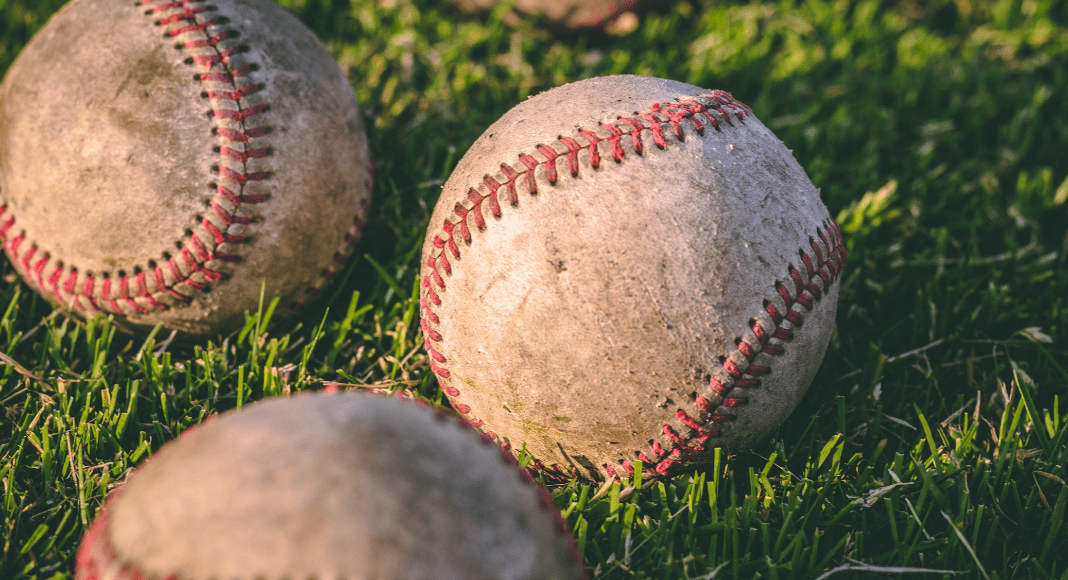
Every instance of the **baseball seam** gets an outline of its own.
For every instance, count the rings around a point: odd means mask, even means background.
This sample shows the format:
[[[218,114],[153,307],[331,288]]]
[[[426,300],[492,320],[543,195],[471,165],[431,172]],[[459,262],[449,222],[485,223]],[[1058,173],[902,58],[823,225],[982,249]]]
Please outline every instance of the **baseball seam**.
[[[578,545],[561,512],[554,505],[551,496],[544,487],[536,483],[534,477],[530,471],[521,467],[517,458],[512,454],[507,446],[500,446],[499,450],[501,461],[507,465],[516,469],[522,483],[535,489],[538,496],[538,505],[540,509],[550,514],[554,520],[554,529],[560,536],[564,537],[567,544],[570,559],[579,565],[581,573],[581,580],[586,580],[587,576],[582,565],[582,556],[578,549]],[[478,433],[478,429],[468,420],[442,411],[438,416],[443,419],[456,419],[456,423],[461,427]],[[479,433],[482,443],[488,445],[496,445],[496,439],[489,434]],[[420,404],[424,403],[417,399],[411,399]]]
[[[761,321],[751,317],[748,323],[753,338],[735,337],[737,355],[721,357],[721,365],[728,378],[722,381],[715,377],[710,378],[708,395],[697,395],[692,403],[703,413],[703,421],[679,407],[674,415],[678,428],[668,424],[662,425],[661,432],[673,444],[666,448],[655,440],[649,440],[654,459],[639,451],[637,457],[659,475],[665,475],[687,455],[706,450],[704,446],[710,438],[720,436],[722,432],[709,430],[708,426],[734,421],[737,415],[721,412],[720,408],[734,408],[748,403],[743,390],[760,386],[760,377],[771,373],[771,366],[754,364],[759,354],[774,356],[786,353],[784,343],[792,339],[795,330],[802,326],[805,318],[840,275],[845,264],[847,252],[838,225],[833,220],[816,231],[820,241],[809,238],[815,260],[803,249],[799,249],[799,258],[805,269],[804,275],[792,264],[788,265],[788,282],[776,281],[774,285],[778,297],[786,307],[782,312],[771,300],[764,299],[763,306],[773,325],[770,333]],[[603,464],[602,468],[607,476],[619,479],[621,475],[614,466]],[[618,467],[627,475],[633,476],[633,463],[621,460]],[[792,281],[794,288],[792,296],[788,287]],[[687,437],[680,435],[680,429]]]
[[[218,8],[206,4],[207,0],[144,0],[132,3],[163,30],[164,39],[185,38],[174,47],[191,54],[184,63],[208,68],[208,72],[193,74],[193,81],[205,84],[201,97],[212,104],[208,115],[220,123],[211,133],[224,143],[214,148],[219,160],[210,170],[219,177],[208,185],[214,195],[205,201],[208,211],[194,216],[196,226],[186,229],[183,238],[175,242],[175,250],[145,264],[98,273],[59,260],[30,240],[30,247],[20,255],[20,248],[28,239],[24,230],[8,240],[16,225],[16,217],[8,212],[8,203],[0,206],[0,242],[10,255],[12,262],[32,287],[66,307],[87,314],[114,314],[126,316],[162,311],[191,303],[196,294],[211,291],[211,284],[229,277],[218,266],[239,261],[241,257],[220,248],[251,242],[251,236],[232,233],[232,227],[254,224],[256,217],[239,215],[240,207],[267,202],[269,195],[244,193],[247,183],[265,181],[273,175],[269,171],[249,172],[248,161],[270,157],[274,151],[258,142],[272,133],[272,126],[248,127],[245,122],[269,111],[269,103],[242,106],[242,100],[263,90],[265,84],[248,82],[259,65],[234,66],[233,57],[250,51],[244,45],[221,46],[222,42],[239,37],[239,31],[227,27],[229,18],[207,16]],[[312,297],[331,280],[349,258],[362,230],[363,222],[357,214],[330,266],[322,270],[320,278],[306,290]]]
[[[433,308],[443,302],[438,291],[446,289],[445,277],[452,274],[452,260],[462,256],[456,236],[457,231],[465,244],[472,244],[471,223],[479,230],[487,228],[484,205],[494,217],[501,218],[501,201],[506,200],[515,207],[519,202],[519,188],[525,188],[530,195],[538,194],[538,180],[556,186],[562,163],[573,178],[579,174],[579,155],[584,151],[593,170],[600,169],[602,149],[619,165],[627,159],[624,142],[640,157],[645,149],[642,132],[648,132],[658,150],[666,149],[668,132],[679,142],[685,139],[682,122],[687,121],[701,138],[707,130],[720,131],[724,125],[733,126],[732,115],[740,122],[753,111],[724,91],[715,90],[710,93],[670,103],[655,103],[645,112],[619,117],[616,122],[601,123],[596,130],[580,130],[569,136],[562,136],[548,145],[537,145],[533,154],[521,153],[517,164],[500,164],[499,178],[487,174],[483,179],[486,194],[471,186],[465,199],[456,205],[432,240],[433,247],[422,271],[421,325],[432,371],[444,380],[451,376],[445,356],[434,346],[444,338],[436,328],[441,320]],[[815,261],[801,248],[798,253],[808,279],[790,263],[787,278],[797,289],[793,296],[779,280],[775,284],[778,297],[785,302],[785,314],[769,301],[765,301],[765,310],[775,326],[769,331],[753,318],[750,322],[755,344],[736,338],[737,360],[721,356],[721,363],[728,377],[724,382],[712,377],[707,395],[697,395],[689,410],[680,407],[675,414],[676,425],[664,424],[661,431],[667,446],[654,439],[650,440],[651,457],[639,449],[634,456],[662,476],[686,454],[702,451],[708,439],[721,434],[706,427],[732,420],[734,416],[720,409],[739,407],[748,401],[733,390],[758,386],[760,375],[767,374],[769,367],[751,364],[758,353],[773,355],[785,353],[782,342],[792,337],[792,328],[801,325],[804,316],[840,274],[847,256],[838,225],[831,220],[815,231],[823,245],[811,240]],[[456,409],[478,428],[485,422],[470,415],[470,407],[455,400],[461,391],[438,381]],[[547,466],[536,460],[533,466],[552,477],[566,478],[568,474],[558,465]],[[615,467],[605,464],[600,467],[608,477],[619,477]],[[632,475],[633,463],[621,460],[619,468]],[[590,469],[590,477],[600,479],[600,474]],[[498,439],[496,433],[488,432],[487,437]]]
[[[185,292],[205,292],[210,289],[207,283],[221,281],[225,275],[217,269],[208,267],[209,261],[234,262],[238,256],[219,251],[220,245],[247,243],[249,237],[230,234],[231,225],[252,224],[253,218],[236,215],[241,204],[257,204],[265,201],[265,196],[245,196],[241,191],[248,181],[264,181],[270,174],[237,171],[227,166],[226,159],[244,166],[248,159],[268,157],[271,149],[249,147],[249,140],[267,135],[270,127],[246,130],[243,121],[267,111],[267,103],[242,109],[240,100],[261,90],[262,85],[250,83],[238,88],[238,79],[246,77],[257,68],[253,65],[237,68],[231,67],[231,57],[244,51],[237,45],[221,50],[219,43],[236,35],[236,31],[225,30],[209,36],[209,27],[221,27],[229,22],[224,18],[198,20],[197,15],[211,11],[209,6],[189,6],[206,0],[179,0],[171,2],[145,0],[133,6],[146,8],[145,15],[154,18],[153,25],[166,28],[164,38],[174,38],[185,34],[196,38],[176,45],[179,50],[204,49],[207,53],[189,57],[184,62],[224,70],[194,75],[194,81],[226,84],[231,91],[205,91],[201,96],[212,101],[212,117],[234,121],[240,129],[220,128],[213,131],[226,142],[241,147],[222,146],[215,148],[222,161],[212,170],[235,187],[212,183],[217,196],[207,202],[212,214],[195,216],[207,241],[197,232],[187,228],[184,241],[176,242],[176,255],[166,252],[161,256],[163,264],[151,259],[144,268],[140,265],[117,270],[117,285],[110,271],[96,275],[90,271],[80,280],[80,268],[54,258],[47,252],[31,265],[39,247],[34,243],[20,258],[18,249],[26,239],[25,231],[14,237],[7,246],[13,262],[40,293],[54,297],[61,304],[80,311],[130,315],[170,309],[168,302],[189,303],[192,297]],[[10,216],[0,228],[0,240],[5,241],[16,217]],[[220,106],[230,102],[237,110]],[[7,210],[6,203],[0,210],[0,218]]]

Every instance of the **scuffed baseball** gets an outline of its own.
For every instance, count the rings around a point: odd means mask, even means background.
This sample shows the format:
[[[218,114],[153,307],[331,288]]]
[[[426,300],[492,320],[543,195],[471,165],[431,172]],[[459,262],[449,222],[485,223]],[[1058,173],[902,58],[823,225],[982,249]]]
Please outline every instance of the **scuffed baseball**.
[[[350,84],[327,49],[298,20],[271,0],[142,0],[72,0],[25,47],[0,86],[0,237],[7,255],[28,284],[55,303],[88,315],[112,314],[125,329],[148,329],[158,323],[193,336],[225,333],[243,324],[245,310],[256,310],[264,281],[267,295],[281,294],[283,315],[314,296],[342,266],[360,232],[370,199],[371,167],[365,132]]]
[[[684,465],[705,462],[715,446],[736,453],[767,440],[804,395],[822,361],[832,331],[845,251],[839,231],[809,179],[782,142],[731,94],[649,77],[617,76],[585,80],[550,90],[521,103],[488,128],[461,160],[444,187],[430,223],[423,250],[421,320],[433,370],[453,405],[473,423],[516,451],[524,444],[549,473],[599,478],[625,476],[639,459],[647,472],[666,474]]]
[[[514,4],[516,9],[525,14],[534,14],[542,16],[567,28],[575,29],[584,28],[602,28],[610,25],[619,17],[638,5],[638,0],[516,0]],[[490,9],[502,0],[454,0],[463,11],[470,12]]]
[[[263,401],[240,411],[227,413],[166,445],[110,496],[103,510],[84,537],[77,556],[77,579],[179,578],[183,580],[237,579],[398,580],[547,580],[579,578],[582,574],[572,540],[546,493],[488,442],[456,419],[399,399],[361,393],[301,396]]]

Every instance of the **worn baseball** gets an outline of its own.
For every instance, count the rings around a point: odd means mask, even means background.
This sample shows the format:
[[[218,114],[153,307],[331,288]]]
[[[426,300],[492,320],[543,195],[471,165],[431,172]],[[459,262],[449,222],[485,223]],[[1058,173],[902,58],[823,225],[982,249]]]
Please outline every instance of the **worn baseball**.
[[[622,15],[627,13],[637,4],[639,0],[515,0],[514,5],[517,10],[525,14],[536,14],[571,29],[588,28],[602,28],[612,23]],[[490,9],[502,0],[455,0],[457,5],[466,12],[471,12]]]
[[[474,424],[516,451],[523,445],[549,474],[605,478],[626,476],[640,459],[646,471],[664,475],[685,465],[704,462],[716,446],[736,453],[768,439],[802,398],[823,359],[834,324],[840,277],[846,256],[839,229],[791,152],[745,106],[728,93],[649,77],[615,76],[587,80],[555,88],[519,104],[486,130],[459,163],[442,190],[423,247],[421,318],[431,365],[453,406]]]
[[[314,296],[343,265],[360,232],[370,199],[371,167],[365,134],[350,84],[327,49],[298,20],[271,0],[72,0],[33,38],[6,74],[0,92],[0,240],[9,259],[30,286],[60,306],[89,315],[112,315],[126,329],[148,329],[157,324],[191,335],[215,335],[241,326],[246,311],[256,309],[264,283],[268,295],[281,294],[283,315]]]
[[[545,491],[507,455],[458,420],[400,399],[360,393],[300,396],[270,400],[222,416],[168,444],[115,491],[83,539],[76,558],[76,579],[134,580],[143,578],[297,580],[572,580],[582,577],[581,563],[566,526]]]

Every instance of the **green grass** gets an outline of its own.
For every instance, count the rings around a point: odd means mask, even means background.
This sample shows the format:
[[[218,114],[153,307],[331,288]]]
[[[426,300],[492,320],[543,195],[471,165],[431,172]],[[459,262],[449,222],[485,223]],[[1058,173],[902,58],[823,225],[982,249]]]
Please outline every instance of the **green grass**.
[[[844,229],[850,252],[832,346],[809,394],[772,441],[751,453],[719,459],[713,469],[658,482],[642,478],[603,487],[574,483],[553,490],[594,578],[748,578],[913,577],[1068,579],[1068,133],[1068,4],[1030,0],[861,2],[818,0],[809,3],[661,2],[628,37],[559,33],[532,21],[517,28],[460,15],[446,3],[428,0],[377,8],[374,0],[293,0],[284,3],[321,36],[347,70],[368,120],[377,169],[372,220],[342,283],[297,321],[266,321],[253,317],[244,332],[185,350],[168,344],[163,334],[146,341],[119,334],[107,321],[81,322],[55,310],[21,283],[5,260],[0,288],[0,350],[10,358],[0,369],[0,579],[69,577],[79,537],[113,487],[153,451],[205,417],[265,397],[321,388],[324,381],[405,389],[444,403],[420,346],[416,295],[419,247],[440,184],[465,149],[491,122],[528,95],[582,77],[618,73],[654,75],[732,91],[792,148]],[[0,71],[61,1],[0,0]]]

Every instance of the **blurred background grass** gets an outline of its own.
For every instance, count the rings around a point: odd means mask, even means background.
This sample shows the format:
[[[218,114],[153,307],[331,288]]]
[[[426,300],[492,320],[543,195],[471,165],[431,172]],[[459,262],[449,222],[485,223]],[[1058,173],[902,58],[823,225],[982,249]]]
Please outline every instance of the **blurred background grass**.
[[[406,389],[443,403],[420,347],[415,289],[420,244],[441,184],[464,151],[490,123],[522,99],[554,86],[589,76],[621,73],[651,75],[732,91],[791,148],[843,226],[850,252],[832,346],[809,395],[775,440],[749,454],[723,459],[714,469],[662,482],[629,481],[603,488],[573,483],[552,492],[579,539],[591,575],[598,578],[823,577],[827,574],[893,576],[909,567],[962,572],[945,577],[1068,578],[1068,534],[1065,530],[1068,355],[1068,3],[1008,0],[744,2],[664,1],[643,8],[637,29],[625,36],[561,31],[536,19],[505,25],[506,5],[483,17],[461,15],[450,3],[425,0],[291,0],[282,2],[318,34],[346,68],[366,117],[377,170],[373,211],[358,256],[337,289],[297,321],[274,323],[186,351],[118,335],[108,324],[73,321],[30,293],[4,261],[0,297],[0,349],[43,380],[27,378],[10,365],[0,367],[1,578],[51,578],[71,574],[76,541],[112,486],[153,450],[208,415],[254,399],[321,387],[323,381]],[[0,0],[0,71],[63,2]]]

